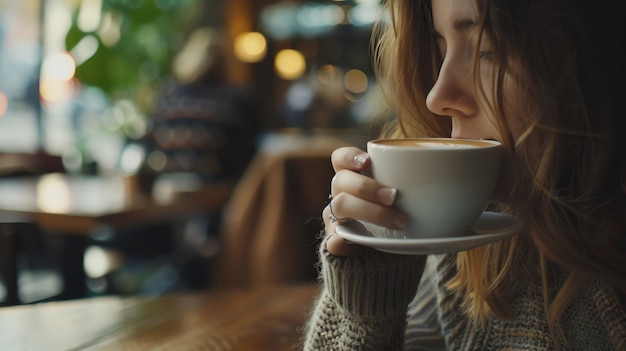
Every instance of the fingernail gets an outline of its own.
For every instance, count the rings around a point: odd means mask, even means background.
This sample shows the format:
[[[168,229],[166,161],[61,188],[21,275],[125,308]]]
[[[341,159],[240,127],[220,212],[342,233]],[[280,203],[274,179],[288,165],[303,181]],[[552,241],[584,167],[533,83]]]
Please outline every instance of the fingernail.
[[[368,158],[367,154],[362,153],[357,155],[354,158],[354,162],[357,166],[361,167],[364,166],[368,159]]]
[[[389,206],[393,205],[395,201],[397,194],[397,189],[393,188],[384,187],[377,190],[377,196],[378,198],[384,205]]]

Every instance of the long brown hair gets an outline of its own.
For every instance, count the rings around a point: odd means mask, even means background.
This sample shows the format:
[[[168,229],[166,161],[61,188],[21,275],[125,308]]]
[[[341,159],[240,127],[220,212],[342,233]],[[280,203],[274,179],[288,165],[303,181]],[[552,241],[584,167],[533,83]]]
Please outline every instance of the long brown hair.
[[[542,281],[547,315],[551,328],[558,327],[559,318],[578,291],[597,278],[621,293],[626,293],[626,108],[619,108],[626,98],[624,36],[619,15],[596,2],[573,0],[483,0],[476,3],[481,16],[482,33],[490,38],[497,61],[492,91],[482,91],[493,96],[494,106],[489,106],[496,114],[506,150],[516,162],[515,173],[516,185],[511,196],[515,201],[504,210],[520,216],[527,221],[527,234],[494,244],[457,254],[457,274],[447,287],[463,292],[468,313],[479,321],[492,314],[505,318],[513,317],[506,301],[515,293],[515,283],[520,274],[536,275]],[[450,120],[430,113],[425,104],[426,97],[437,78],[440,58],[434,38],[430,0],[390,0],[373,35],[374,60],[378,78],[395,117],[385,134],[398,137],[450,136]],[[512,77],[531,110],[524,116],[525,132],[515,140],[507,133],[503,87],[505,74]],[[564,282],[555,284],[556,275],[565,269]]]

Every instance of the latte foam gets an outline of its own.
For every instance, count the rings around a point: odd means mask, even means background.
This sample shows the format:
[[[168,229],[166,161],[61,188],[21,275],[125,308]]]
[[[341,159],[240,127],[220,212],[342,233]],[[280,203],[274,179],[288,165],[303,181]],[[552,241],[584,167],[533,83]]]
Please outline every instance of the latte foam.
[[[479,147],[485,145],[478,145],[471,143],[458,143],[438,142],[416,142],[410,145],[420,147],[437,149],[440,148],[474,148]]]
[[[459,149],[492,147],[494,142],[478,140],[458,139],[442,139],[391,139],[374,141],[375,144],[391,146],[416,147],[434,149]]]

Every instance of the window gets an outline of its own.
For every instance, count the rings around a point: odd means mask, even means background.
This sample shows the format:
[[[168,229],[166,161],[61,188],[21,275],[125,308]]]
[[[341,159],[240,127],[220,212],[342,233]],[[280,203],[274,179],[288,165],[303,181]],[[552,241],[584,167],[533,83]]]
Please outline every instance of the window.
[[[42,49],[40,21],[40,0],[10,0],[0,2],[0,151],[34,151],[38,149],[40,144],[39,124],[41,113],[39,98],[39,71]]]

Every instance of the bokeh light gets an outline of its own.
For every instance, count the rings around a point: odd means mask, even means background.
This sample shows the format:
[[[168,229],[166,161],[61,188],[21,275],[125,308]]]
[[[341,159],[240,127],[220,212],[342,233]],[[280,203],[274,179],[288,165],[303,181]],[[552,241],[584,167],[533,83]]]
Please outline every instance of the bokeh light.
[[[164,170],[167,165],[167,157],[162,151],[156,150],[150,153],[147,159],[147,163],[150,168],[158,172]]]
[[[265,38],[261,33],[255,32],[240,33],[235,39],[234,44],[234,52],[236,56],[240,61],[248,63],[253,63],[261,61],[265,57],[267,50],[267,42]]]
[[[372,26],[379,16],[381,9],[380,4],[374,3],[368,4],[361,4],[354,7],[349,11],[348,16],[348,21],[355,26]]]
[[[275,58],[275,68],[277,73],[279,77],[289,80],[293,80],[298,78],[302,76],[306,70],[306,62],[305,58],[303,54],[296,50],[290,49],[285,49],[278,52]]]
[[[344,12],[340,6],[332,4],[330,5],[319,4],[317,5],[304,5],[299,8],[297,16],[298,23],[304,28],[331,27],[340,24],[345,20],[345,16]]]
[[[328,64],[321,67],[318,72],[317,75],[319,82],[323,84],[335,84],[338,78],[341,73],[340,69],[333,65]]]
[[[86,33],[90,33],[96,31],[100,25],[102,4],[102,0],[82,0],[77,19],[77,25],[80,30]]]
[[[76,66],[80,66],[80,65],[88,60],[95,55],[98,50],[99,46],[99,42],[96,36],[92,35],[87,35],[78,42],[71,51],[71,54],[74,59]]]
[[[37,206],[43,211],[54,213],[66,213],[70,211],[74,208],[74,205],[70,190],[66,180],[59,174],[49,174],[42,177],[37,184]]]
[[[70,54],[66,52],[55,52],[57,53],[52,53],[46,56],[42,64],[42,76],[48,79],[61,80],[65,81],[70,80],[74,77],[76,66],[74,60]]]
[[[2,92],[0,92],[0,117],[4,116],[7,112],[8,111],[9,103],[8,98],[6,94]]]
[[[72,56],[66,52],[57,52],[46,55],[43,60],[41,70],[40,93],[43,100],[50,102],[60,101],[69,98],[73,92],[75,87],[74,82],[74,77],[76,70],[76,65]]]
[[[368,78],[366,74],[362,71],[357,69],[352,69],[347,72],[344,77],[344,82],[346,89],[352,93],[358,94],[362,93],[366,91],[368,87]]]
[[[91,278],[100,278],[121,266],[123,259],[120,253],[113,250],[107,249],[97,246],[89,246],[86,250],[83,259],[83,265],[87,276]]]
[[[122,170],[129,174],[133,174],[138,173],[144,162],[145,158],[145,150],[142,146],[135,144],[129,144],[123,151],[120,160],[120,166]]]
[[[98,35],[103,44],[109,47],[113,47],[116,43],[117,44],[121,37],[121,26],[123,17],[120,13],[109,11],[103,14],[101,21],[100,27],[98,30]]]

